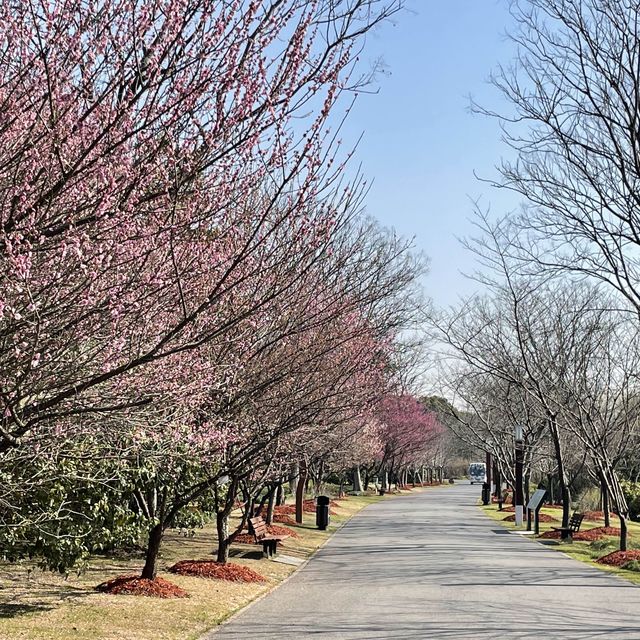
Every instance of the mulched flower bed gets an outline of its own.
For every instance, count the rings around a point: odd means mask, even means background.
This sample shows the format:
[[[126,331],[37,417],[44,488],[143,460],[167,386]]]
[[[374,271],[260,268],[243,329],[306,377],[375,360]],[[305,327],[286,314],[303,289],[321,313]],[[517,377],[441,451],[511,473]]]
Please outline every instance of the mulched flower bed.
[[[252,583],[265,582],[266,578],[251,569],[247,567],[232,563],[227,563],[223,564],[209,560],[183,560],[169,568],[170,572],[183,575],[217,579],[235,582],[243,582]]]
[[[275,525],[267,525],[267,531],[269,535],[283,536],[287,536],[295,538],[299,538],[300,537],[298,533],[286,527]],[[242,532],[234,540],[235,543],[250,544],[255,544],[255,539],[252,534]]]
[[[290,526],[296,526],[297,524],[294,519],[292,519],[289,515],[283,514],[274,513],[273,521],[278,523]]]
[[[96,590],[110,594],[137,595],[162,598],[181,598],[190,597],[186,591],[174,584],[162,578],[157,577],[153,580],[142,578],[138,575],[123,575],[97,585]]]
[[[547,514],[541,513],[539,515],[539,522],[547,522],[545,523],[554,522],[559,522],[556,518]],[[511,522],[515,521],[515,513],[512,515],[507,516],[502,520]],[[526,518],[526,513],[522,515]]]
[[[640,550],[633,550],[629,551],[615,551],[595,561],[602,564],[619,567],[633,560],[640,560]]]
[[[572,535],[572,539],[575,541],[592,541],[599,540],[606,536],[618,536],[620,533],[620,529],[613,527],[598,527],[578,532]],[[541,538],[552,539],[561,539],[561,531],[548,531],[540,535]]]
[[[596,527],[598,528],[593,528],[583,532],[587,534],[592,533],[600,534],[602,536],[620,536],[621,532],[619,528],[615,527]]]
[[[274,514],[280,515],[295,515],[296,509],[294,504],[274,507]],[[315,513],[316,509],[315,500],[309,499],[304,501],[303,506],[303,511],[309,513]],[[339,505],[336,499],[332,499],[330,502],[330,507],[338,507]],[[330,515],[337,515],[337,513],[330,509]]]
[[[604,511],[585,511],[584,514],[585,519],[590,520],[604,520]],[[617,518],[616,514],[610,511],[610,518]]]

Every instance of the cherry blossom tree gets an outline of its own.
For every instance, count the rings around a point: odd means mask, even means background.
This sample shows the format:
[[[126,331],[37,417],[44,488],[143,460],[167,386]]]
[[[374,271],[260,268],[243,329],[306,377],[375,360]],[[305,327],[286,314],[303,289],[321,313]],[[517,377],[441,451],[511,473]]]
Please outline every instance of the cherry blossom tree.
[[[354,60],[366,31],[398,9],[398,2],[215,2],[211,0],[160,0],[142,4],[128,0],[88,3],[83,0],[42,3],[33,1],[0,7],[1,127],[0,270],[1,450],[22,446],[44,423],[85,412],[113,412],[150,401],[144,394],[132,400],[105,383],[211,341],[288,289],[292,281],[278,281],[278,267],[283,247],[312,255],[316,239],[331,233],[339,204],[331,200],[342,168],[336,161],[326,123],[342,92],[359,87],[362,78],[354,76]],[[234,308],[236,295],[253,302],[238,313],[220,316],[220,309]]]

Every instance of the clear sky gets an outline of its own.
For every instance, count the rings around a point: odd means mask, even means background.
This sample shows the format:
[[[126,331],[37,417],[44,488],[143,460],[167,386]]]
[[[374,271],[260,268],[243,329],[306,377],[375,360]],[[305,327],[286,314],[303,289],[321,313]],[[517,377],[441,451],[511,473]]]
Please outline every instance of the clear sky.
[[[379,91],[376,95],[361,95],[345,130],[345,140],[355,140],[360,133],[365,135],[355,155],[366,176],[373,184],[366,203],[368,213],[405,236],[414,237],[416,246],[431,258],[430,274],[424,280],[425,293],[439,306],[454,303],[458,296],[474,289],[476,285],[466,280],[459,272],[473,270],[473,260],[455,238],[473,233],[469,220],[472,210],[470,198],[479,199],[495,213],[517,207],[517,200],[503,191],[498,191],[477,180],[473,172],[488,177],[496,176],[495,166],[508,151],[501,141],[498,122],[469,112],[469,95],[489,106],[501,105],[497,92],[486,81],[499,62],[507,64],[514,58],[514,47],[504,35],[513,25],[506,0],[407,0],[406,8],[393,23],[384,25],[369,38],[366,53],[371,59],[381,55],[389,72],[377,80]]]

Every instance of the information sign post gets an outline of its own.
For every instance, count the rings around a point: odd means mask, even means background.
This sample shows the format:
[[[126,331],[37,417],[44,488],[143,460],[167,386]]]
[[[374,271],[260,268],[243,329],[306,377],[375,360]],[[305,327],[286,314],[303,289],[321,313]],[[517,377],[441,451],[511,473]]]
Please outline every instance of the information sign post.
[[[531,497],[527,506],[527,510],[530,510],[534,512],[534,527],[535,535],[539,535],[539,512],[542,506],[546,493],[547,493],[545,489],[537,489]]]

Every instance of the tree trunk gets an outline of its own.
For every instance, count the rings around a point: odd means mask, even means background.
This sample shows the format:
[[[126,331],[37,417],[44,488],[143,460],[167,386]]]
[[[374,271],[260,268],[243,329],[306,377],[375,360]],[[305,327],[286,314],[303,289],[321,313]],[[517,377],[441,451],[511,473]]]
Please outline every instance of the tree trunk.
[[[602,508],[604,515],[604,526],[609,528],[610,524],[610,514],[609,493],[606,481],[602,473],[600,477],[601,485],[601,502]]]
[[[285,503],[285,496],[284,487],[281,479],[278,483],[276,493],[276,506],[283,506]]]
[[[270,487],[266,517],[265,520],[266,524],[270,525],[273,524],[274,511],[275,503],[275,496],[277,489],[278,485],[274,485]]]
[[[625,515],[619,513],[618,516],[620,523],[620,542],[619,547],[620,551],[627,551],[627,520]]]
[[[157,572],[157,560],[164,532],[163,526],[159,523],[152,528],[149,532],[148,542],[145,559],[145,564],[142,571],[141,577],[153,580],[155,579]]]
[[[365,493],[368,490],[371,479],[370,472],[368,468],[365,469],[364,482],[364,489]]]
[[[568,486],[564,464],[563,453],[556,418],[554,415],[549,416],[549,425],[554,447],[558,469],[558,476],[563,509],[562,522],[562,527],[568,529],[570,520],[571,498],[570,490]],[[569,532],[563,531],[561,535],[565,539],[569,537]]]
[[[289,486],[291,494],[295,496],[297,492],[297,487],[299,479],[299,474],[300,470],[298,464],[294,464],[292,472],[292,475],[289,481]]]
[[[307,477],[307,467],[306,462],[304,459],[300,461],[299,468],[299,476],[296,491],[296,510],[295,517],[296,523],[301,524],[303,523],[304,500],[305,492],[305,488]]]
[[[216,513],[216,522],[218,539],[217,556],[217,562],[224,564],[228,561],[229,555],[230,543],[228,539],[229,535],[228,515],[223,511]]]
[[[324,459],[321,459],[318,465],[317,475],[315,479],[314,488],[314,497],[316,497],[322,493],[324,472],[325,466]]]
[[[356,466],[353,472],[353,491],[357,494],[363,493],[363,488],[361,475],[359,466]]]

